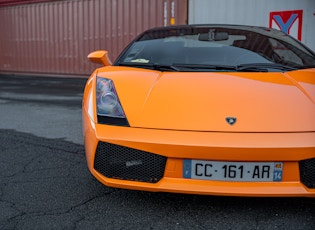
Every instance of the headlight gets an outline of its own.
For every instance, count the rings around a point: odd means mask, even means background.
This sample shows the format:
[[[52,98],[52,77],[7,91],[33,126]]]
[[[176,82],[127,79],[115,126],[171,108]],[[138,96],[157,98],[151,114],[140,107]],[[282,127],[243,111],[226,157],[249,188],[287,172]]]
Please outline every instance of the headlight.
[[[118,97],[112,80],[104,78],[99,78],[98,76],[97,80],[96,89],[96,101],[98,121],[100,123],[115,125],[128,125],[126,118]]]

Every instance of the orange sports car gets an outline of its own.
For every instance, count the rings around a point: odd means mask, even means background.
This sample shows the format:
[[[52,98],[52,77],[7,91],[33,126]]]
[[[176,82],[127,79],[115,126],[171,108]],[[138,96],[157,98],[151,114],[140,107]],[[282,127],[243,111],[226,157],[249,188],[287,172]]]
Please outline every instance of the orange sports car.
[[[315,53],[290,36],[277,30],[268,28],[236,25],[184,25],[150,29],[139,35],[120,55],[115,62],[111,63],[105,50],[92,52],[88,57],[91,61],[105,65],[95,70],[87,82],[84,93],[83,104],[83,129],[87,163],[90,171],[105,186],[148,191],[237,196],[294,196],[315,197]]]

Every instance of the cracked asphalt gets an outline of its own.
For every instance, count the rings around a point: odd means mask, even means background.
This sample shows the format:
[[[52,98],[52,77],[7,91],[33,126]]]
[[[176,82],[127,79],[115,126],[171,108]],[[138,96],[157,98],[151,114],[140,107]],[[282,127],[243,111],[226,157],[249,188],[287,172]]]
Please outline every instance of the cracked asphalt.
[[[101,184],[91,176],[86,166],[81,128],[81,99],[86,78],[64,78],[0,75],[0,229],[182,229],[315,229],[315,199],[305,198],[243,198],[188,195],[165,193],[153,193],[109,188]]]

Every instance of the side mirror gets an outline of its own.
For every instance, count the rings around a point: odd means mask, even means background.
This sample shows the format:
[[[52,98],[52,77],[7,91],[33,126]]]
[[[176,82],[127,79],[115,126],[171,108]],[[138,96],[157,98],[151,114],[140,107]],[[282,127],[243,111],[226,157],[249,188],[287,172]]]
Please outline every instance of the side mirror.
[[[112,63],[109,58],[108,55],[108,51],[104,50],[99,50],[97,51],[91,52],[87,57],[90,61],[96,63],[100,64],[104,64],[106,66],[111,66],[112,64]]]

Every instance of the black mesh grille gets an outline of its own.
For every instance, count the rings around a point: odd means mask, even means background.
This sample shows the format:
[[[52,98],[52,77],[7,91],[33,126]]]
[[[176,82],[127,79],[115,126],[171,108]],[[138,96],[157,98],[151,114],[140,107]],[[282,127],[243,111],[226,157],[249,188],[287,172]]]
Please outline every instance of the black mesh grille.
[[[99,142],[96,153],[94,165],[95,170],[96,170],[108,178],[112,178],[126,180],[130,180],[146,182],[155,183],[159,181],[163,177],[166,163],[166,157],[139,150],[117,145],[103,142]]]
[[[315,188],[315,158],[310,159],[304,160],[299,162],[300,174],[300,179],[301,181],[306,187],[311,188]]]

